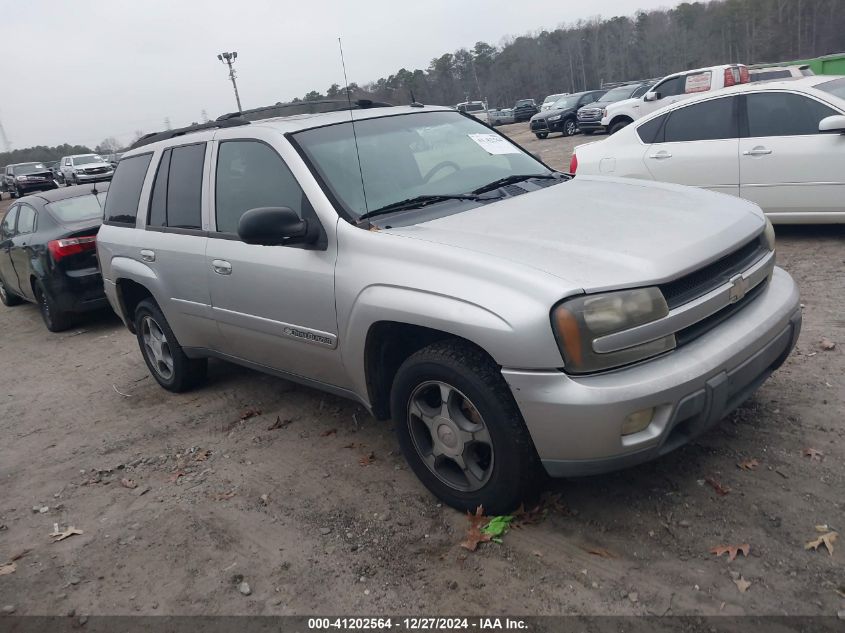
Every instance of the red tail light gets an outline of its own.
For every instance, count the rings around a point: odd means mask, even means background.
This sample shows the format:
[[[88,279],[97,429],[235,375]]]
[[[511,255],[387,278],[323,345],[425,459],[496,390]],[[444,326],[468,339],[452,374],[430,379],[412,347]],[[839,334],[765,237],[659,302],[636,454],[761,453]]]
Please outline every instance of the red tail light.
[[[53,260],[57,262],[66,257],[85,252],[96,250],[96,235],[71,238],[67,238],[56,240],[52,240],[48,242],[48,248],[53,258]]]
[[[734,76],[735,69],[731,68],[726,68],[724,75],[724,83],[725,87],[734,86],[737,82],[737,77]]]
[[[571,159],[569,169],[569,173],[574,174],[576,173],[578,165],[578,162],[577,155],[573,153]]]
[[[740,72],[740,83],[750,83],[750,74],[749,70],[747,66],[741,66],[739,70]]]

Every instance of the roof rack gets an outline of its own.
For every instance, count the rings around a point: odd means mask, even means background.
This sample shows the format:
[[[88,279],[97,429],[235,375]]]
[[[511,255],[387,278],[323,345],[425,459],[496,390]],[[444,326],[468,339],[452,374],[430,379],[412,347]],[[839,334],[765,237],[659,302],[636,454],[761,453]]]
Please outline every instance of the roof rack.
[[[230,118],[223,120],[209,121],[209,122],[187,126],[180,128],[147,134],[142,136],[131,145],[129,149],[133,149],[147,145],[152,143],[177,137],[187,134],[208,129],[235,127],[243,125],[248,125],[249,121],[236,118]]]
[[[279,102],[272,105],[237,112],[227,113],[217,118],[218,122],[236,119],[247,121],[255,121],[269,118],[291,116],[302,114],[312,114],[380,107],[391,107],[392,104],[364,99],[360,99],[350,102],[346,100],[321,100],[289,102],[285,103]]]

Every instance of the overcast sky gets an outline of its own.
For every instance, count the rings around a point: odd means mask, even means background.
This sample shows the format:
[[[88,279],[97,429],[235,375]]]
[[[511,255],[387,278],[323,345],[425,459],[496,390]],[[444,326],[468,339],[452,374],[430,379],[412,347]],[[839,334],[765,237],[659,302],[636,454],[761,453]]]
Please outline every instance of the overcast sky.
[[[0,0],[3,87],[0,91],[0,119],[14,148],[65,142],[95,145],[109,135],[130,142],[136,130],[153,131],[163,129],[165,116],[176,127],[200,120],[203,108],[211,118],[237,109],[225,67],[215,58],[218,52],[237,50],[238,84],[244,109],[299,97],[312,89],[323,91],[333,83],[344,84],[336,37],[342,36],[349,80],[362,84],[401,69],[426,68],[433,57],[484,41],[498,46],[502,39],[596,16],[633,15],[637,10],[673,6],[674,0],[603,0],[597,3],[556,0],[524,0],[517,2],[462,0],[328,0],[308,2],[265,0]]]

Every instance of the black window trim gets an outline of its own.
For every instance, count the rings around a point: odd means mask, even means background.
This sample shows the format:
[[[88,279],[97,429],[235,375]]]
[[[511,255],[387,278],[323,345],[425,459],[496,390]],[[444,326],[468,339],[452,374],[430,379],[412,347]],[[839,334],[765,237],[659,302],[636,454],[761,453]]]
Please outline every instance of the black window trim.
[[[175,145],[169,145],[161,149],[161,158],[156,166],[147,207],[147,213],[144,224],[144,230],[165,233],[202,236],[207,237],[210,232],[205,229],[190,229],[164,226],[162,227],[153,227],[149,226],[150,209],[152,202],[152,194],[158,174],[158,169],[166,151],[171,150],[171,159],[173,149],[197,145],[205,145],[205,153],[203,159],[203,183],[204,185],[205,175],[206,160],[208,153],[208,146],[211,139],[203,141],[197,141]],[[168,188],[166,191],[166,198],[169,194],[169,177],[170,165],[168,165]],[[202,222],[202,192],[201,195],[200,221]],[[168,218],[166,212],[164,217]]]
[[[834,111],[838,111],[839,108],[812,94],[806,92],[786,89],[768,90],[762,88],[744,92],[739,95],[742,101],[739,119],[740,121],[740,139],[757,138],[782,138],[784,135],[776,136],[750,137],[750,123],[747,104],[747,99],[748,95],[779,93],[784,94],[789,94],[809,99]],[[811,137],[824,134],[818,131],[811,134],[807,134],[785,135],[790,137]]]
[[[127,228],[137,228],[137,217],[141,201],[139,196],[138,208],[136,210],[136,219],[135,223],[120,222],[108,220],[105,217],[105,205],[103,208],[103,225]],[[137,158],[149,155],[150,159],[144,178],[142,182],[140,194],[142,195],[146,180],[149,176],[149,171],[152,164],[152,156],[156,153],[152,150],[130,156],[129,159]]]
[[[313,210],[314,206],[285,159],[272,144],[262,139],[251,137],[228,138],[215,139],[217,145],[215,153],[215,160],[213,165],[213,200],[210,221],[213,219],[214,230],[206,231],[208,239],[221,239],[235,241],[242,241],[237,233],[217,231],[217,175],[221,144],[229,142],[257,142],[265,145],[278,156],[300,188],[303,196]],[[295,248],[325,251],[328,247],[328,236],[318,215],[314,210],[313,217],[317,224],[319,231],[319,237],[315,243],[298,243],[287,245],[281,245],[287,248]],[[296,144],[293,143],[289,137],[290,133],[283,134],[304,161],[306,160]],[[306,161],[306,165],[313,175],[314,172]],[[317,182],[323,188],[322,183]],[[334,201],[330,200],[334,206]]]

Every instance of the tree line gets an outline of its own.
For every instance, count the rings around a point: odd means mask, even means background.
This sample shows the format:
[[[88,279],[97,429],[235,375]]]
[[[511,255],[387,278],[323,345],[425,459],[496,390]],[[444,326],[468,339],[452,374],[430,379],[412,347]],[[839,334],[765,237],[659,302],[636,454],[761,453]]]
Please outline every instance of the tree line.
[[[631,17],[596,18],[504,40],[500,47],[479,41],[470,49],[462,48],[432,59],[426,69],[399,69],[395,73],[363,85],[349,84],[352,98],[367,98],[398,104],[410,102],[410,94],[423,103],[450,105],[466,100],[486,99],[491,107],[507,107],[522,97],[540,99],[549,94],[600,88],[604,83],[661,77],[676,71],[725,63],[758,63],[797,60],[845,50],[845,0],[715,0],[708,2],[686,2],[667,10],[640,11]],[[343,87],[333,83],[324,93],[314,90],[294,101],[347,97]]]
[[[43,145],[27,148],[18,149],[7,152],[0,153],[0,166],[29,162],[48,162],[60,160],[64,156],[79,154],[91,153],[91,149],[82,145],[78,145],[62,144],[54,147],[43,146]]]

